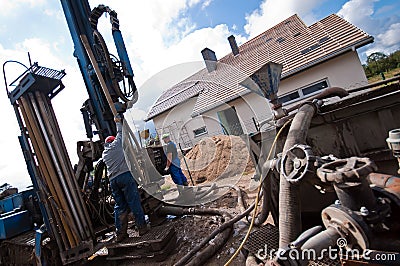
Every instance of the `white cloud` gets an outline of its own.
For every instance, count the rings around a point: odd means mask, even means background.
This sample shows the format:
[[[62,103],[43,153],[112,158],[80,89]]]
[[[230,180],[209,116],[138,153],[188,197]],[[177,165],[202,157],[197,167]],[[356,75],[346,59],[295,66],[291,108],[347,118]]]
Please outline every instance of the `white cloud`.
[[[44,13],[45,14],[50,17],[53,17],[59,20],[63,20],[63,21],[65,20],[64,15],[62,11],[63,10],[58,10],[47,8],[43,11]]]
[[[201,8],[203,10],[207,8],[212,2],[212,0],[205,0],[202,5]]]
[[[76,146],[76,142],[86,138],[84,133],[80,111],[79,111],[85,97],[85,90],[81,75],[76,71],[76,67],[72,67],[61,61],[57,54],[52,53],[52,44],[46,42],[40,39],[28,39],[20,43],[16,44],[14,49],[4,49],[0,44],[0,58],[19,61],[28,65],[28,60],[26,51],[30,51],[37,58],[32,58],[32,61],[38,61],[39,65],[59,70],[64,69],[66,70],[67,75],[64,79],[64,85],[67,87],[55,97],[52,102],[71,160],[72,164],[77,163]],[[2,120],[3,128],[7,128],[7,134],[0,137],[0,147],[2,147],[0,154],[0,161],[3,163],[0,166],[0,184],[6,182],[11,184],[20,188],[25,187],[31,183],[17,137],[20,133],[16,117],[14,112],[12,106],[4,94],[0,99],[0,111],[3,117],[8,117]],[[17,64],[10,63],[6,65],[6,76],[9,83],[25,70]]]
[[[337,14],[374,37],[375,39],[374,43],[369,45],[365,50],[364,48],[365,54],[361,54],[364,59],[368,55],[374,52],[383,52],[388,54],[400,48],[400,20],[398,17],[391,20],[387,18],[382,18],[373,16],[377,13],[381,13],[389,7],[385,6],[376,11],[374,4],[379,0],[350,0],[344,4]]]
[[[374,2],[377,2],[377,0],[350,0],[343,5],[341,9],[336,13],[351,23],[359,27],[365,31],[370,34],[375,34],[376,30],[376,23],[372,17],[374,13]]]
[[[382,52],[388,55],[389,54],[399,49],[400,49],[400,23],[396,23],[391,25],[390,26],[386,31],[384,31],[376,36],[374,44],[368,47],[368,48],[365,52],[366,55],[369,55],[375,52]]]
[[[47,1],[45,0],[11,0],[13,1],[7,0],[0,0],[0,2],[1,12],[2,16],[7,16],[12,15],[15,13],[17,9],[31,7],[29,8],[33,8],[37,6],[42,6]]]
[[[272,27],[287,18],[297,13],[303,21],[307,24],[314,23],[316,19],[312,11],[312,10],[320,5],[325,1],[317,0],[302,1],[292,0],[264,0],[261,4],[259,8],[246,17],[247,24],[244,27],[247,34],[252,38]]]
[[[23,155],[17,138],[20,134],[20,132],[14,111],[10,102],[6,96],[5,89],[0,95],[0,110],[2,118],[2,126],[3,132],[0,141],[0,145],[1,149],[0,154],[0,184],[7,183],[17,187],[25,187],[31,184],[29,176],[26,167]],[[0,57],[4,60],[12,60],[21,61],[25,63],[27,62],[27,54],[21,50],[15,50],[5,49],[0,43]],[[7,63],[5,66],[6,76],[8,84],[14,80],[21,73],[26,69],[16,63]],[[3,83],[3,72],[1,72],[1,79]],[[13,91],[12,87],[8,90]]]
[[[381,34],[380,34],[376,37],[381,41],[383,45],[391,47],[392,46],[397,45],[397,47],[399,46],[400,42],[400,23],[397,23],[390,25],[389,29],[385,32]]]

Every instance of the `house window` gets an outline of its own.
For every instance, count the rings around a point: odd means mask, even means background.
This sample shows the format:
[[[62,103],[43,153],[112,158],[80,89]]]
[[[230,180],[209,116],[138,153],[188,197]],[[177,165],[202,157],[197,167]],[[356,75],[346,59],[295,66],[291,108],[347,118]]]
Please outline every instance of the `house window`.
[[[289,102],[294,100],[300,98],[299,92],[297,91],[290,93],[279,98],[279,100],[283,103]]]
[[[279,43],[281,43],[285,41],[285,38],[281,37],[279,37],[276,41]]]
[[[269,38],[264,41],[267,43],[273,39],[274,38]]]
[[[328,87],[328,82],[325,78],[325,80],[319,81],[317,82],[301,88],[287,94],[283,95],[279,97],[279,101],[283,104],[287,104],[290,103],[306,98],[318,93],[324,89]]]
[[[321,44],[329,40],[329,37],[324,37],[320,39],[319,42]]]
[[[206,127],[207,126],[203,126],[203,127],[193,130],[194,136],[195,137],[197,137],[208,133]]]
[[[301,89],[303,93],[304,96],[308,95],[313,94],[328,87],[327,81],[325,80],[320,82],[319,82],[305,88]]]

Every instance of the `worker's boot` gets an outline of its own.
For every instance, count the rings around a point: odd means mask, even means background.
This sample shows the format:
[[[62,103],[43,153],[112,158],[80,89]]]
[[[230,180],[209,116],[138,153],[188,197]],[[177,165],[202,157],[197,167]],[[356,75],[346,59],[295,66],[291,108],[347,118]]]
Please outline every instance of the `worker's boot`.
[[[120,242],[128,238],[127,230],[128,228],[128,213],[126,212],[122,214],[119,217],[121,225],[121,228],[116,232],[117,236],[115,242]]]
[[[148,225],[147,224],[143,224],[145,225],[139,226],[138,227],[139,236],[142,236],[146,234],[150,229]]]

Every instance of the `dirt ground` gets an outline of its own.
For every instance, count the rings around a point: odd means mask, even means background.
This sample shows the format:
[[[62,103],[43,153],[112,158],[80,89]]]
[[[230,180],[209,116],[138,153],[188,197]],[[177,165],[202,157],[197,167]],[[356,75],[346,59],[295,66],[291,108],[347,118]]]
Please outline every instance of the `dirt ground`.
[[[249,155],[246,144],[240,137],[234,136],[213,136],[202,140],[185,156],[186,162],[182,158],[181,163],[183,170],[189,181],[189,174],[186,166],[189,167],[194,185],[203,185],[209,183],[214,183],[221,187],[225,185],[235,185],[240,188],[246,208],[254,202],[256,195],[256,190],[250,191],[248,190],[251,179],[254,173],[254,166],[249,158]],[[215,216],[208,216],[188,215],[181,217],[172,217],[163,224],[173,226],[177,234],[177,244],[173,251],[162,261],[155,261],[155,258],[150,258],[131,260],[125,260],[112,263],[105,260],[105,256],[99,257],[92,261],[91,265],[159,265],[166,266],[173,265],[189,252],[208,236],[223,223],[222,218]],[[224,265],[231,257],[240,245],[249,227],[248,223],[243,219],[235,224],[231,235],[226,244],[212,257],[207,261],[205,265]],[[227,212],[233,217],[241,213],[243,208],[238,202],[238,195],[236,189],[227,189],[226,193],[217,194],[218,198],[210,202],[202,203],[195,208],[211,208],[221,210]],[[245,265],[245,257],[240,252],[230,265]],[[166,177],[164,186],[165,190],[174,185],[170,177]]]
[[[177,233],[177,244],[175,248],[164,261],[158,262],[153,259],[125,260],[121,260],[117,262],[113,262],[107,261],[105,256],[97,257],[88,264],[93,265],[157,265],[166,266],[173,265],[206,237],[215,229],[223,223],[215,216],[190,216],[186,216],[170,219],[165,223],[171,223]],[[224,265],[234,253],[241,243],[248,229],[248,224],[241,220],[234,225],[233,233],[225,245],[211,258],[207,261],[205,265]],[[230,213],[233,217],[241,212],[236,191],[232,189],[226,194],[215,201],[211,202],[200,207],[220,209]],[[247,206],[254,202],[257,191],[247,191],[248,183],[254,172],[250,172],[242,177],[237,185],[242,191],[242,196]],[[230,265],[245,265],[245,259],[243,255],[239,254]]]

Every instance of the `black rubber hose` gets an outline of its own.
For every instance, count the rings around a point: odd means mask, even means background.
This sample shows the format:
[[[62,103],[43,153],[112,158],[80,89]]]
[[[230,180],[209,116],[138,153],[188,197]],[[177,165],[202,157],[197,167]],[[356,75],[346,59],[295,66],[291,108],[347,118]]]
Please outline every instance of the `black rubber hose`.
[[[187,265],[188,260],[194,259],[198,265],[203,263],[210,258],[215,252],[219,250],[226,241],[222,241],[222,239],[228,239],[231,233],[232,228],[233,224],[237,222],[248,215],[254,208],[256,204],[253,204],[247,208],[246,211],[225,222],[219,227],[215,229],[212,233],[177,262],[174,266],[178,266]],[[195,209],[185,209],[180,207],[170,206],[166,206],[159,210],[161,214],[169,214],[173,215],[180,216],[187,214],[192,215],[196,214],[199,215],[205,214],[218,215],[222,216],[223,214],[227,215],[224,217],[230,217],[230,215],[224,212],[214,209],[205,209],[201,210]],[[223,232],[221,237],[219,238],[218,243],[214,242],[216,244],[220,244],[215,248],[211,248],[205,249],[205,254],[202,252],[196,255],[209,241],[217,236],[220,232]],[[202,262],[198,262],[201,258]],[[229,235],[227,232],[224,231],[229,231]],[[214,253],[211,253],[212,250]]]
[[[177,266],[181,266],[186,265],[186,262],[190,260],[204,245],[208,244],[210,240],[217,236],[218,234],[224,230],[233,226],[233,224],[237,222],[248,215],[254,208],[256,204],[252,204],[246,211],[241,214],[236,216],[223,224],[212,232],[207,238],[203,239],[203,241],[193,249],[174,265]],[[209,257],[205,259],[207,260]]]
[[[300,235],[301,231],[301,219],[300,196],[300,190],[298,185],[289,183],[281,172],[280,177],[279,210],[279,244],[280,248],[286,247]],[[283,150],[283,155],[296,144],[305,144],[306,138],[311,121],[312,118],[316,111],[316,107],[312,104],[304,104],[296,114],[291,124]],[[282,167],[285,167],[285,172],[291,172],[291,165],[287,164]]]
[[[187,264],[183,264],[181,265],[191,266],[195,266],[202,265],[219,250],[223,247],[230,237],[232,233],[233,229],[233,227],[231,226],[222,231],[218,236],[214,238],[213,243],[213,245],[209,245],[200,252],[193,256],[191,260]]]
[[[263,180],[262,189],[262,194],[263,198],[261,207],[261,211],[256,218],[254,222],[255,227],[256,226],[259,226],[265,222],[268,217],[268,215],[270,211],[269,200],[268,196],[270,195],[269,192],[270,192],[269,183],[270,182],[269,178],[271,178],[270,173],[268,173],[266,178]]]

